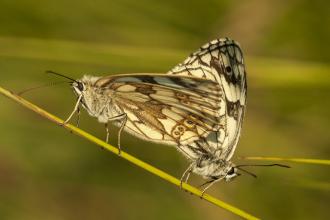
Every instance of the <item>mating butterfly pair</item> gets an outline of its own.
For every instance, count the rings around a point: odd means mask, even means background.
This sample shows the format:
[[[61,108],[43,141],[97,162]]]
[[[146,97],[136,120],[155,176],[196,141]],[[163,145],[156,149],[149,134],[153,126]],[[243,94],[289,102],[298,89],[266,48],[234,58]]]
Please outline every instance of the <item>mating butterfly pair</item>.
[[[173,145],[187,157],[191,163],[180,180],[187,182],[189,177],[192,172],[209,179],[204,191],[216,182],[222,179],[229,180],[237,176],[235,165],[230,161],[232,157],[238,142],[242,125],[246,104],[247,83],[242,51],[240,47],[235,41],[225,38],[212,41],[203,46],[184,61],[165,74],[124,74],[101,77],[84,75],[82,79],[76,80],[71,79],[74,91],[78,98],[74,111],[66,121],[67,122],[79,108],[81,104],[91,116],[98,118],[99,122],[107,124],[113,122],[120,127],[118,134],[118,146],[120,151],[120,135],[123,130],[144,140],[165,144]],[[107,128],[107,140],[109,132]]]

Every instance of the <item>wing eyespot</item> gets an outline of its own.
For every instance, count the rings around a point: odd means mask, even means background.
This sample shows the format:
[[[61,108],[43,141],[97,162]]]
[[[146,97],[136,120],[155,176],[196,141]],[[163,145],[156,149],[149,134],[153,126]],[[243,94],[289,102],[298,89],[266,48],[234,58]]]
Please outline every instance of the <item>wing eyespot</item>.
[[[180,132],[184,131],[184,127],[182,126],[178,126],[178,128],[177,128]]]
[[[232,68],[230,66],[226,66],[225,68],[227,73],[231,73],[232,72]]]
[[[195,123],[191,120],[187,119],[184,121],[184,125],[188,128],[191,129],[195,128]]]
[[[178,125],[174,127],[172,131],[172,134],[174,138],[178,139],[183,135],[186,130],[186,128],[182,125]]]

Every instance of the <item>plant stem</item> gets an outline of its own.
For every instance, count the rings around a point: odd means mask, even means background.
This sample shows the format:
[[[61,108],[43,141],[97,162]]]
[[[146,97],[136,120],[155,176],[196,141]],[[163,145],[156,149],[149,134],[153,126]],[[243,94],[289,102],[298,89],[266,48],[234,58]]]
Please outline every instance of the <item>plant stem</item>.
[[[330,160],[315,159],[297,158],[290,158],[272,157],[240,157],[240,159],[251,160],[260,160],[277,161],[285,161],[289,162],[304,163],[312,164],[325,165],[330,165]]]

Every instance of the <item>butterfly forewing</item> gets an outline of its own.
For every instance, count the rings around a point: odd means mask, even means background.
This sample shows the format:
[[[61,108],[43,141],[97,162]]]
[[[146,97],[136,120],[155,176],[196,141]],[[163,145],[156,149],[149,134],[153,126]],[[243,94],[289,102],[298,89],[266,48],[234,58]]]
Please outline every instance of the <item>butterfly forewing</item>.
[[[227,38],[212,41],[209,43],[203,46],[197,51],[191,55],[182,63],[181,63],[167,73],[171,75],[192,76],[207,79],[217,82],[223,95],[220,98],[223,105],[219,112],[219,120],[220,130],[210,135],[205,139],[200,139],[189,145],[188,148],[198,149],[202,146],[210,152],[228,160],[232,157],[239,138],[246,104],[246,93],[247,89],[245,68],[241,48],[236,42]]]
[[[102,88],[106,91],[113,91],[112,97],[113,101],[112,105],[128,115],[125,129],[132,134],[150,141],[179,145],[188,144],[202,137],[208,136],[211,131],[215,131],[219,129],[219,114],[221,106],[221,89],[217,83],[210,80],[193,77],[177,76],[173,76],[162,74],[145,75],[141,74],[132,74],[128,75],[119,75],[102,78],[96,82],[97,87]]]

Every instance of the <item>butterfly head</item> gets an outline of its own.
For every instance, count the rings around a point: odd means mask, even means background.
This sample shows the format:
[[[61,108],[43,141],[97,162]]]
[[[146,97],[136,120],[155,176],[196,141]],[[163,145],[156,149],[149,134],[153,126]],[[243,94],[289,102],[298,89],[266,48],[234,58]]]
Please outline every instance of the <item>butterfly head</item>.
[[[232,180],[236,177],[240,175],[240,174],[237,173],[237,169],[235,167],[231,166],[229,166],[227,170],[228,170],[226,173],[225,177],[224,177],[227,183],[228,182]]]
[[[78,97],[82,95],[83,96],[88,92],[91,90],[93,90],[95,83],[99,78],[100,77],[88,76],[90,75],[85,75],[80,79],[76,80],[72,82],[72,87],[74,91],[77,95]]]
[[[218,165],[217,167],[214,171],[212,175],[212,178],[217,179],[223,179],[227,182],[231,181],[236,177],[240,175],[238,174],[234,164],[232,162],[220,159],[219,159],[214,162]]]
[[[100,113],[105,105],[106,100],[104,99],[105,97],[101,88],[96,85],[96,81],[100,78],[86,75],[79,79],[72,82],[72,87],[74,91],[74,92],[77,96],[79,101],[86,110],[91,116],[98,117],[100,116]]]
[[[78,80],[74,82],[73,81],[72,86],[73,88],[75,93],[79,96],[81,95],[86,88],[85,84],[81,81],[79,80]]]
[[[221,159],[209,157],[205,156],[205,157],[201,158],[196,164],[194,168],[194,172],[197,174],[204,176],[206,178],[219,179],[223,179],[227,181],[231,181],[232,180],[237,176],[239,175],[235,166],[232,162]]]

